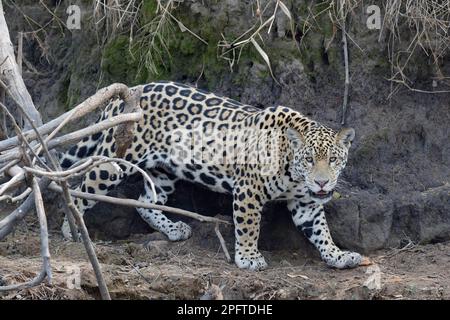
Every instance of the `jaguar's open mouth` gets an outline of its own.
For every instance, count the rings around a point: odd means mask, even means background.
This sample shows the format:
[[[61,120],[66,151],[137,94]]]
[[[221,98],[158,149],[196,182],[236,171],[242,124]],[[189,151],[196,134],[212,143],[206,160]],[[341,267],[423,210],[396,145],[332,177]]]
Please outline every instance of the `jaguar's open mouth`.
[[[313,192],[310,190],[309,189],[310,196],[314,198],[323,199],[325,199],[331,197],[333,193],[333,191],[329,191],[329,192],[322,190],[317,192]]]

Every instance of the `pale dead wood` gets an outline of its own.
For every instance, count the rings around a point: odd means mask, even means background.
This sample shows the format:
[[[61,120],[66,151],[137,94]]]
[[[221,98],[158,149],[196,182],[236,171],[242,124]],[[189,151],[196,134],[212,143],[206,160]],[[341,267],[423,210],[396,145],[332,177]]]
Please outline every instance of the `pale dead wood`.
[[[16,58],[19,71],[20,75],[22,75],[22,70],[23,52],[23,33],[21,32],[18,33],[19,38],[18,39],[17,58]]]
[[[142,111],[137,112],[115,116],[109,119],[104,120],[86,128],[81,129],[53,139],[48,142],[48,148],[53,149],[57,147],[75,143],[83,138],[105,130],[120,124],[130,122],[136,122],[142,118]],[[0,156],[0,163],[8,162],[9,161],[20,158],[21,154],[17,147]],[[30,138],[31,134],[26,136]]]
[[[36,286],[46,279],[51,282],[51,267],[47,223],[42,194],[48,190],[62,193],[73,238],[77,237],[77,230],[80,230],[81,237],[96,277],[102,299],[111,299],[96,253],[81,214],[72,199],[73,196],[94,201],[100,201],[129,206],[161,210],[189,217],[204,222],[216,222],[216,231],[228,261],[231,261],[222,236],[218,228],[219,223],[231,224],[230,222],[212,217],[207,217],[189,211],[151,203],[146,203],[131,199],[122,199],[70,190],[68,184],[68,179],[84,174],[96,166],[109,162],[120,174],[122,170],[118,164],[132,167],[134,172],[139,172],[151,186],[155,202],[157,196],[154,184],[146,172],[137,165],[122,159],[133,140],[135,123],[141,120],[143,116],[139,101],[143,88],[139,86],[130,89],[125,85],[118,83],[102,89],[69,112],[43,125],[41,116],[35,107],[22,79],[20,67],[23,58],[22,53],[23,39],[19,39],[18,54],[16,62],[9,35],[6,25],[3,13],[3,8],[0,1],[0,34],[6,34],[0,38],[0,89],[11,98],[24,121],[17,121],[8,108],[0,102],[0,106],[5,112],[5,118],[9,117],[17,135],[0,142],[0,162],[5,164],[0,168],[0,172],[9,174],[12,178],[0,186],[0,200],[23,201],[18,208],[0,221],[0,240],[10,234],[14,228],[32,209],[36,209],[40,230],[41,256],[43,260],[42,271],[30,282],[0,287],[0,291],[17,290]],[[109,158],[101,156],[95,156],[81,160],[77,165],[66,170],[62,170],[53,149],[58,146],[76,142],[85,137],[105,130],[116,126],[115,139],[118,147],[117,158]],[[55,137],[66,124],[81,118],[116,98],[123,100],[125,106],[122,114],[105,120],[86,128],[59,137]],[[29,187],[17,194],[18,186],[27,183]],[[12,190],[16,193],[4,194]]]
[[[90,200],[110,203],[114,204],[139,208],[155,209],[172,213],[185,216],[203,222],[210,222],[228,224],[232,224],[228,221],[212,217],[205,216],[189,211],[168,206],[148,203],[132,199],[123,199],[107,196],[88,193],[83,192],[74,190],[70,190],[70,194],[75,197]],[[57,184],[53,183],[49,186],[49,190],[55,191],[61,193],[62,190]]]
[[[2,2],[0,2],[0,46],[0,60],[4,62],[0,67],[0,86],[16,104],[20,113],[25,119],[24,129],[31,129],[40,144],[38,154],[41,148],[53,170],[61,169],[53,154],[47,147],[47,143],[36,127],[42,125],[42,119],[35,107],[22,79],[20,67],[13,58],[14,52],[9,36],[9,31],[5,21]],[[32,191],[21,206],[0,222],[0,239],[10,233],[15,223],[26,215],[28,211],[35,207],[38,217],[40,227],[41,247],[41,255],[43,259],[43,270],[36,278],[29,282],[22,284],[0,287],[0,291],[21,289],[37,285],[47,277],[50,283],[51,274],[50,256],[48,242],[48,233],[46,219],[40,184],[41,182],[45,188],[51,181],[45,177],[38,182],[37,178],[32,176]],[[11,119],[16,132],[16,144],[21,143],[19,150],[24,164],[31,167],[35,161],[41,162],[46,169],[50,169],[36,154],[19,126],[6,108],[4,108]],[[109,293],[103,280],[96,255],[91,243],[84,223],[82,219],[77,221],[81,231],[86,249],[97,278],[101,294],[104,299],[110,299]],[[0,195],[23,179],[21,169],[18,162],[6,169],[14,177],[0,188]],[[66,183],[62,181],[61,185],[65,193],[66,202],[72,203]],[[22,39],[19,39],[18,61],[21,65],[22,55]],[[77,219],[77,211],[72,211]],[[30,154],[34,156],[34,160],[31,160]]]
[[[348,99],[350,83],[349,71],[348,50],[347,38],[346,29],[346,18],[344,15],[341,29],[342,27],[342,43],[344,55],[345,80],[344,85],[344,92],[342,108],[342,116],[341,125],[345,125],[346,118]]]
[[[6,195],[0,196],[0,201],[8,200],[11,203],[15,203],[24,199],[30,194],[32,190],[31,188],[27,188],[27,189],[20,194],[21,195],[16,196],[12,197],[14,196]]]
[[[68,215],[77,222],[85,248],[92,265],[97,281],[102,299],[105,300],[111,300],[111,297],[104,279],[98,259],[87,229],[81,214],[73,202],[71,195],[66,183],[64,183],[62,188],[64,197],[69,209]]]
[[[20,68],[16,62],[14,51],[14,48],[10,39],[9,31],[5,20],[2,2],[0,0],[0,59],[3,63],[0,67],[0,77],[5,80],[7,86],[11,92],[11,96],[15,98],[24,108],[31,121],[39,126],[42,125],[41,117],[34,104],[21,76]],[[31,129],[31,122],[25,122],[25,129]]]
[[[231,263],[232,261],[226,245],[226,243],[221,233],[220,234],[219,225],[220,224],[216,223],[215,228],[215,232],[219,240],[223,251],[226,257],[228,263]]]
[[[43,200],[39,184],[36,178],[33,178],[32,185],[32,190],[34,191],[35,205],[39,223],[40,227],[41,251],[41,256],[43,259],[43,266],[49,283],[51,283],[51,273],[50,256],[48,235],[48,231],[47,222]]]
[[[24,170],[40,176],[46,176],[51,178],[55,180],[67,181],[68,179],[79,175],[79,173],[85,173],[89,171],[93,168],[98,166],[104,163],[112,163],[116,170],[119,175],[122,173],[122,169],[116,164],[119,163],[133,168],[142,175],[144,179],[150,184],[153,194],[156,203],[157,195],[155,186],[149,175],[142,169],[139,166],[128,161],[120,158],[114,158],[103,156],[91,156],[78,161],[75,165],[78,163],[82,163],[68,170],[62,171],[55,171],[49,172],[38,169],[28,167],[24,167]],[[89,165],[85,166],[87,162]]]
[[[94,111],[104,105],[105,102],[116,96],[125,96],[129,88],[125,85],[120,83],[116,83],[100,90],[73,109],[39,127],[38,132],[43,135],[45,135],[56,129],[57,133],[67,122],[72,122],[81,118]],[[17,146],[19,140],[17,137],[13,137],[0,142],[0,151],[3,151],[12,147]],[[36,133],[32,130],[24,131],[24,135],[30,140],[36,139]]]
[[[22,220],[34,207],[34,192],[32,192],[21,205],[17,208],[11,213],[0,221],[0,240],[4,239],[12,230],[18,221]],[[41,190],[46,190],[48,185],[50,184],[51,180],[47,178],[42,178],[39,182],[39,186]]]

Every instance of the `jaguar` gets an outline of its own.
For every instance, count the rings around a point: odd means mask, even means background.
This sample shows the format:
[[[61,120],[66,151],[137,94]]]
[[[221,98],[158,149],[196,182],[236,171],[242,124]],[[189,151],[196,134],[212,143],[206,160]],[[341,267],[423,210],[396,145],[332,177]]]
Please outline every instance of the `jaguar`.
[[[139,200],[148,203],[164,204],[175,189],[175,182],[180,179],[200,184],[214,191],[231,194],[233,202],[233,220],[235,228],[235,250],[234,261],[238,267],[251,270],[264,270],[268,265],[258,249],[262,209],[267,202],[278,200],[286,201],[295,225],[319,251],[322,259],[328,266],[336,268],[350,268],[358,266],[361,261],[361,255],[355,252],[341,250],[333,242],[324,212],[324,204],[331,200],[340,174],[346,165],[350,147],[355,135],[354,128],[334,130],[313,120],[290,108],[283,106],[277,106],[261,109],[183,84],[167,81],[159,81],[140,86],[142,93],[139,99],[139,106],[143,112],[142,119],[134,124],[133,139],[123,155],[124,160],[134,165],[103,163],[94,168],[84,176],[78,189],[84,192],[105,195],[127,177],[137,172],[136,167],[146,170],[154,185],[146,181]],[[66,152],[61,159],[62,168],[69,168],[82,159],[92,156],[117,157],[118,148],[115,138],[116,126],[85,138]],[[154,209],[138,208],[139,215],[153,228],[167,236],[170,241],[180,241],[190,238],[192,231],[188,224],[171,220],[160,211]],[[99,119],[104,120],[124,112],[125,102],[117,97],[110,100]],[[82,214],[95,205],[96,201],[77,198],[74,202]],[[66,216],[62,228],[62,234],[67,238],[72,237]]]

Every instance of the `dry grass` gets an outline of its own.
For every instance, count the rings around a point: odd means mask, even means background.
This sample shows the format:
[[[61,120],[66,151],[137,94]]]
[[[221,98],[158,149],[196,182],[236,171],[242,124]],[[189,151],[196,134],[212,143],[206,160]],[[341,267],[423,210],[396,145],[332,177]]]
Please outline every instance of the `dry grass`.
[[[447,79],[440,67],[442,60],[450,51],[450,0],[388,0],[386,3],[385,14],[382,29],[380,33],[380,39],[385,32],[389,31],[389,57],[392,68],[392,75],[389,80],[405,86],[414,91],[429,92],[412,88],[412,83],[405,72],[406,68],[411,61],[414,55],[421,51],[432,59],[437,79],[442,80]],[[402,36],[405,26],[411,31],[406,38]],[[431,92],[449,92],[447,91],[428,91]]]
[[[239,37],[229,42],[222,33],[223,40],[218,43],[219,57],[228,61],[231,72],[235,64],[239,63],[239,61],[242,51],[246,45],[251,44],[263,59],[270,71],[272,78],[278,83],[273,73],[269,56],[259,43],[258,41],[263,42],[262,32],[267,30],[268,35],[271,31],[274,23],[277,18],[277,14],[281,11],[288,20],[291,28],[291,33],[294,34],[294,21],[293,16],[289,9],[283,1],[277,0],[268,1],[264,7],[261,7],[261,3],[257,0],[255,3],[256,8],[253,11],[256,22],[253,26],[244,32]],[[265,12],[271,12],[270,16],[266,19],[264,19]]]
[[[450,86],[449,75],[444,75],[441,67],[443,58],[449,55],[450,51],[450,0],[386,0],[381,9],[384,15],[379,37],[381,43],[387,34],[388,56],[391,67],[391,76],[388,80],[397,85],[392,91],[391,95],[395,93],[402,85],[413,91],[425,93],[441,93],[450,92],[446,90],[436,90],[430,91],[415,89],[407,73],[407,68],[417,54],[425,53],[431,60],[435,74],[435,79]],[[316,4],[312,4],[309,8],[309,13],[303,23],[303,34],[312,31],[317,24],[317,17],[323,14],[328,15],[334,26],[335,31],[339,29],[346,34],[356,47],[361,48],[347,32],[346,26],[349,22],[351,14],[355,13],[355,9],[367,4],[360,0],[330,0]],[[328,5],[318,13],[313,6],[323,6],[324,4]],[[335,33],[326,45],[327,49],[335,37]]]
[[[387,36],[389,60],[391,67],[391,75],[389,79],[398,88],[404,86],[415,91],[439,93],[448,91],[427,91],[415,89],[409,75],[407,66],[413,61],[417,54],[424,54],[429,57],[434,69],[435,79],[450,86],[450,78],[441,69],[443,57],[448,57],[450,49],[450,0],[385,0],[381,9],[384,17],[379,37],[380,43]],[[92,15],[102,46],[118,34],[127,34],[129,38],[129,49],[131,54],[138,52],[143,53],[136,57],[139,62],[140,69],[144,68],[157,75],[161,67],[167,64],[170,57],[169,43],[177,30],[188,33],[206,44],[208,39],[202,39],[179,20],[176,16],[176,10],[186,1],[182,0],[155,0],[156,8],[151,21],[142,21],[142,12],[144,8],[144,0],[92,0]],[[314,32],[318,24],[318,16],[327,15],[333,24],[334,34],[325,46],[327,49],[332,42],[341,40],[335,36],[338,29],[343,31],[351,42],[358,47],[356,42],[347,32],[351,19],[356,10],[368,4],[360,0],[327,0],[320,2],[312,2],[308,9],[308,14],[300,20],[290,10],[291,3],[286,0],[252,0],[250,4],[253,15],[250,27],[246,30],[242,30],[241,36],[231,39],[222,33],[222,40],[217,43],[218,57],[226,60],[229,64],[231,72],[239,62],[242,50],[249,45],[257,52],[266,64],[273,77],[271,57],[267,53],[264,42],[264,33],[270,33],[280,17],[289,21],[290,27],[294,30],[296,23],[301,23],[302,33]],[[50,9],[42,0],[38,1],[49,15],[48,23],[41,25],[25,14],[15,2],[6,0],[6,3],[14,7],[23,14],[32,31],[23,33],[27,36],[32,36],[38,43],[45,57],[49,49],[45,40],[47,29],[53,26],[61,30],[65,28],[64,23],[57,15],[58,7]]]

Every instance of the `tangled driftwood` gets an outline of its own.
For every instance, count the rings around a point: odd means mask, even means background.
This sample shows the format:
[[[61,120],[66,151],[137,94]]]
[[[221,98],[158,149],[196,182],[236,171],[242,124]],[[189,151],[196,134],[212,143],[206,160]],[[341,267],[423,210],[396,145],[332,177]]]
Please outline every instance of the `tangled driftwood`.
[[[17,290],[29,288],[40,284],[46,279],[51,283],[52,274],[47,223],[42,194],[48,190],[61,193],[68,209],[66,212],[74,240],[78,229],[98,282],[102,299],[111,299],[92,243],[80,212],[74,204],[73,197],[114,203],[120,205],[162,210],[182,215],[205,222],[214,222],[216,232],[226,256],[230,260],[225,244],[218,228],[219,223],[230,223],[216,218],[203,216],[196,213],[166,206],[146,203],[131,199],[120,199],[76,191],[69,188],[68,179],[82,175],[101,163],[108,162],[115,163],[120,171],[119,163],[128,166],[137,166],[121,158],[132,141],[134,123],[142,118],[142,111],[139,106],[139,97],[142,92],[142,87],[129,88],[123,84],[117,83],[104,88],[68,112],[44,124],[21,77],[21,67],[17,64],[0,0],[0,75],[0,100],[3,93],[13,102],[16,109],[5,105],[4,101],[0,101],[0,110],[14,129],[15,136],[0,141],[0,175],[10,176],[9,180],[0,185],[0,201],[9,201],[20,204],[14,211],[0,221],[0,240],[4,239],[28,213],[35,209],[39,223],[41,245],[42,269],[36,277],[28,282],[6,286],[0,286],[0,291]],[[109,158],[101,156],[95,156],[83,159],[67,170],[62,170],[53,149],[65,145],[74,143],[81,139],[115,126],[119,126],[115,138],[118,145],[118,158]],[[112,98],[121,98],[125,103],[124,113],[102,121],[88,127],[60,136],[56,136],[64,126],[103,106]],[[150,177],[141,168],[135,168],[152,184]],[[8,136],[8,132],[3,132],[3,136]],[[7,131],[5,124],[2,130]],[[15,110],[17,116],[13,115]]]

